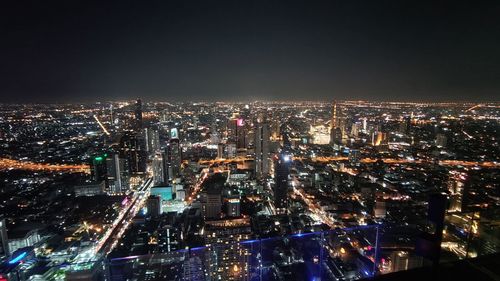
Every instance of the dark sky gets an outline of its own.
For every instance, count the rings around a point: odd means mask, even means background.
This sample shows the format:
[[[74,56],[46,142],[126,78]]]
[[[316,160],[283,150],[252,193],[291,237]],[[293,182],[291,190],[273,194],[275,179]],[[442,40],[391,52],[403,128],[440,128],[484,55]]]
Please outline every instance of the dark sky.
[[[220,100],[322,100],[345,99],[443,101],[498,101],[500,96],[500,1],[378,1],[372,0],[316,1],[214,1],[121,1],[116,3],[67,0],[63,1],[9,1],[0,7],[0,102],[54,102],[99,101],[141,97],[145,100],[171,101]]]

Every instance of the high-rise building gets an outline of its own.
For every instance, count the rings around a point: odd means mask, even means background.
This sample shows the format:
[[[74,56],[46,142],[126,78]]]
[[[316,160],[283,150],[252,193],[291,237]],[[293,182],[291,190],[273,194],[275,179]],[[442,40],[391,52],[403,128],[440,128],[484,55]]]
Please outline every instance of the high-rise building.
[[[269,166],[270,141],[269,136],[269,125],[265,122],[260,122],[262,123],[257,123],[255,135],[255,144],[254,142],[255,150],[255,173],[258,178],[262,178],[268,176],[270,167]]]
[[[127,167],[128,171],[131,175],[142,174],[146,172],[147,154],[146,150],[145,152],[144,142],[135,134],[126,133],[128,134],[123,135],[120,141],[120,147],[121,157],[125,159],[127,163]]]
[[[134,113],[134,118],[135,116],[134,123],[134,129],[137,131],[135,132],[140,132],[143,126],[142,113],[142,103],[141,99],[137,99],[135,104]]]
[[[240,215],[240,199],[238,198],[231,198],[227,200],[227,208],[226,212],[227,216],[232,217],[239,217]]]
[[[147,200],[147,203],[146,203],[148,215],[149,215],[154,218],[158,217],[162,213],[161,208],[162,208],[161,197],[157,195],[150,195]]]
[[[251,253],[248,248],[238,242],[250,239],[252,234],[250,220],[249,218],[235,218],[233,219],[217,220],[205,221],[205,241],[208,248],[212,254],[207,256],[205,261],[209,268],[208,273],[210,280],[251,280],[250,259]]]
[[[107,172],[107,167],[106,162],[107,154],[103,154],[105,155],[100,155],[93,158],[91,168],[92,166],[91,172],[92,176],[92,180],[96,182],[100,182],[106,180]]]
[[[156,153],[153,158],[152,161],[152,165],[153,181],[155,185],[158,185],[166,182],[164,176],[165,175],[164,170],[164,161],[161,153]]]
[[[164,180],[167,181],[167,180],[171,181],[179,175],[182,162],[182,154],[178,132],[177,128],[173,128],[170,132],[170,138],[167,144],[165,155],[166,153],[165,162],[165,166],[167,169],[166,171],[167,175],[167,179]]]
[[[236,144],[236,149],[241,149],[246,148],[246,129],[244,120],[237,115],[235,114],[231,120],[229,121],[228,128],[228,139]]]
[[[128,189],[128,182],[126,178],[125,169],[125,160],[117,153],[113,153],[110,157],[106,158],[107,176],[108,187],[108,191],[113,194],[119,194],[125,192],[126,189]]]
[[[222,201],[221,194],[219,190],[212,190],[206,193],[205,194],[205,199],[203,203],[202,204],[202,212],[204,217],[207,218],[220,218],[220,216],[222,205]]]
[[[144,128],[143,130],[143,134],[145,146],[145,150],[150,153],[153,153],[159,150],[160,150],[160,143],[159,134],[158,130],[150,128]]]
[[[343,133],[344,133],[341,126],[340,117],[338,113],[337,102],[335,101],[333,102],[332,111],[332,116],[330,124],[330,144],[333,145],[340,145],[342,142],[343,137]]]
[[[458,171],[450,171],[449,178],[447,182],[447,187],[449,194],[449,199],[448,212],[462,212],[462,205],[464,189],[464,181],[466,177],[466,174]]]
[[[288,184],[289,170],[291,159],[290,155],[286,154],[287,153],[281,152],[275,162],[275,174],[274,197],[274,202],[275,206],[280,212],[284,212],[286,209],[288,204],[287,203]]]
[[[9,256],[10,252],[9,249],[7,232],[7,228],[6,221],[4,218],[0,218],[0,259],[2,259],[2,257]]]

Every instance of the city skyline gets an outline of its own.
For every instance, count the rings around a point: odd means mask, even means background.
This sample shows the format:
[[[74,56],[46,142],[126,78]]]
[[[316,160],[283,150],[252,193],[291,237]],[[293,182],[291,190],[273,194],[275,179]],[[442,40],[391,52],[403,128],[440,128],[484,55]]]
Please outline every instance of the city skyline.
[[[50,1],[28,0],[5,2],[0,11],[0,245],[0,281],[269,281],[500,280],[500,31],[500,1],[332,0],[254,0]]]

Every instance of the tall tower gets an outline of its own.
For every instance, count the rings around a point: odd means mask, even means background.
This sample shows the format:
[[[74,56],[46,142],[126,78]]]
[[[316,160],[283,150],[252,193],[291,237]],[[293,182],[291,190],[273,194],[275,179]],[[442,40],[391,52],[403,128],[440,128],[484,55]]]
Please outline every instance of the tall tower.
[[[270,139],[269,130],[269,125],[263,120],[258,120],[255,133],[255,167],[256,177],[261,178],[267,176],[269,173],[269,137]]]
[[[134,129],[139,132],[142,128],[143,124],[142,123],[142,103],[141,99],[137,99],[135,105],[134,115],[135,117],[135,127]]]
[[[343,132],[339,125],[339,117],[337,114],[337,102],[335,101],[333,102],[332,111],[332,118],[330,124],[330,145],[341,144],[343,135]]]
[[[274,200],[275,206],[280,212],[284,212],[287,207],[288,180],[290,163],[291,161],[290,155],[281,152],[278,157],[275,161],[275,179],[274,196]]]
[[[166,170],[168,177],[164,179],[166,183],[168,180],[172,180],[176,178],[179,174],[182,160],[180,141],[178,136],[178,132],[177,128],[172,128],[170,131],[170,138],[167,144],[166,151]]]
[[[109,187],[109,191],[113,194],[119,194],[126,191],[127,188],[126,183],[127,181],[124,179],[125,161],[118,153],[114,153],[106,159],[107,173],[107,179]]]

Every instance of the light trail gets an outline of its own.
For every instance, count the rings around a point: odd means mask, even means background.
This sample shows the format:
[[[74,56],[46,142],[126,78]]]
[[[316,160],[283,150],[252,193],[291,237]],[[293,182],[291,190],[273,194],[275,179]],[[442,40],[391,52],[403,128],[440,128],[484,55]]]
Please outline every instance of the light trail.
[[[209,168],[206,168],[204,169],[203,169],[200,177],[195,185],[191,194],[190,195],[186,200],[186,205],[190,205],[194,200],[195,199],[198,192],[200,191],[203,184],[208,177]]]
[[[97,115],[93,115],[94,119],[96,120],[99,125],[103,130],[105,133],[105,134],[109,136],[111,134],[108,131],[98,118]]]
[[[466,111],[465,109],[465,112],[468,112],[474,109],[483,106],[480,104],[478,104],[474,106],[470,108],[469,107]]]
[[[113,250],[130,224],[132,219],[134,218],[144,205],[149,195],[148,191],[153,184],[153,178],[148,178],[134,194],[130,204],[123,209],[113,223],[111,228],[107,230],[106,234],[101,238],[95,250],[96,253],[103,251],[107,254]]]
[[[415,160],[407,159],[385,158],[381,158],[377,159],[373,158],[361,158],[359,163],[369,164],[374,163],[380,160],[386,164],[428,164],[435,163],[431,160]],[[487,161],[485,162],[472,161],[458,160],[443,160],[438,162],[439,165],[448,166],[477,166],[489,168],[496,167],[500,167],[500,163]],[[221,164],[240,163],[248,161],[253,161],[254,159],[250,157],[236,157],[238,158],[226,159],[200,160],[198,164]],[[338,161],[348,161],[348,157],[340,156],[332,156],[330,157],[314,157],[310,158],[300,157],[293,157],[293,160],[301,161],[307,159],[314,162],[319,162],[326,163]]]
[[[302,201],[307,205],[310,211],[320,218],[322,222],[326,224],[331,228],[335,228],[336,226],[334,221],[322,210],[311,200],[309,199],[302,189],[300,189],[296,188],[298,180],[295,177],[292,182],[292,186],[294,194],[300,197],[301,197]]]
[[[38,163],[26,161],[22,161],[5,158],[0,158],[0,170],[15,170],[38,171],[50,171],[61,172],[84,173],[90,173],[90,165],[83,165],[61,164],[56,164]]]

